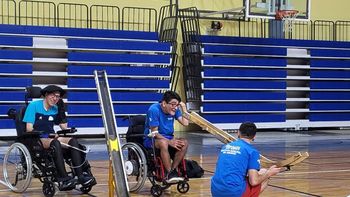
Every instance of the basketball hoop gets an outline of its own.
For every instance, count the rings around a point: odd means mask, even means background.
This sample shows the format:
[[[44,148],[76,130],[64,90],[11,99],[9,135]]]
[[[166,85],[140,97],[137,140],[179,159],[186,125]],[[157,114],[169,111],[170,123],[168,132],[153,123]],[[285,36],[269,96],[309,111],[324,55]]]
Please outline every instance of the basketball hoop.
[[[281,20],[282,21],[283,29],[284,32],[292,32],[293,27],[293,23],[297,17],[299,12],[300,11],[294,10],[278,10],[276,13],[275,19],[277,20]]]

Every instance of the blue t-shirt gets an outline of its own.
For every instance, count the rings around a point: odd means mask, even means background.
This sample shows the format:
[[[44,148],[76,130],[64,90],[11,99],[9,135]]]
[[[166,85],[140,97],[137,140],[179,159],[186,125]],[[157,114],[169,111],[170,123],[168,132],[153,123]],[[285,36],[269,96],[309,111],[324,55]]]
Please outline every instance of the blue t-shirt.
[[[57,121],[58,107],[55,105],[51,107],[47,110],[45,110],[43,100],[35,100],[37,101],[33,101],[28,105],[22,122],[31,123],[33,124],[33,129],[36,131],[40,131],[45,133],[40,137],[48,137],[49,132],[50,133],[55,133],[54,129],[54,125],[59,123],[57,123]]]
[[[173,138],[174,128],[174,120],[177,119],[182,116],[181,111],[177,109],[174,116],[170,115],[171,114],[166,114],[162,111],[160,103],[154,103],[156,104],[152,104],[148,110],[146,118],[144,134],[147,135],[150,133],[150,127],[158,127],[158,132],[168,139],[172,139]],[[150,137],[145,137],[144,142],[144,146],[150,149],[152,145],[151,141],[152,141]]]
[[[245,190],[246,186],[246,179],[249,169],[260,170],[260,157],[259,153],[252,145],[240,139],[230,143],[223,146],[220,152],[218,159],[215,173],[211,180],[211,192],[213,197],[238,197],[242,196]]]

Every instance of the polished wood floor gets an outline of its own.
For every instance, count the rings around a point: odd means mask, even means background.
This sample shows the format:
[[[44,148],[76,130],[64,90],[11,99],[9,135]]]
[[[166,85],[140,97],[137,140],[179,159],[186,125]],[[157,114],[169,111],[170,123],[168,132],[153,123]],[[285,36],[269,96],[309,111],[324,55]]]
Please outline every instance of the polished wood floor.
[[[276,160],[284,158],[293,153],[300,151],[308,151],[311,157],[304,162],[293,167],[291,171],[281,173],[271,179],[269,186],[261,196],[265,197],[270,196],[296,197],[303,196],[350,196],[350,130],[343,130],[341,131],[330,131],[297,133],[277,132],[262,133],[261,138],[256,140],[255,145],[264,155]],[[201,196],[210,196],[210,179],[215,169],[217,154],[221,145],[217,140],[206,134],[182,134],[187,136],[191,144],[187,158],[196,160],[205,170],[205,174],[203,178],[189,180],[190,188],[189,193],[183,194],[178,193],[175,185],[165,191],[163,196],[186,196],[190,197]],[[97,157],[89,159],[93,172],[97,179],[98,183],[92,190],[89,195],[81,195],[84,196],[108,196],[108,163],[107,159]],[[32,197],[43,196],[41,189],[42,184],[34,178],[29,189],[23,193],[17,194],[10,191],[4,186],[0,186],[0,196],[25,196]],[[150,196],[150,191],[151,185],[148,180],[142,190],[136,194],[132,192],[131,196],[139,197],[142,196]],[[59,192],[54,196],[81,196],[80,191],[74,190],[67,192]],[[106,154],[105,149],[100,152],[94,153],[97,155]],[[2,175],[2,170],[0,167],[0,172]],[[91,140],[89,143],[94,144]]]

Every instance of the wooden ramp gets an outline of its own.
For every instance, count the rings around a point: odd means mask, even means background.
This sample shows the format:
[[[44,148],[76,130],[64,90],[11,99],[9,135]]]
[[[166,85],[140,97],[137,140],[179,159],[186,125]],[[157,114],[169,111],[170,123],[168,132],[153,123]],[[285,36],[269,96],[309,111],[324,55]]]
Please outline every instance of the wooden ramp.
[[[203,129],[214,135],[218,140],[226,144],[231,142],[237,140],[237,139],[228,133],[218,128],[195,112],[191,112],[189,113],[185,113],[184,117],[188,119],[199,126]],[[299,153],[293,155],[290,157],[280,161],[276,161],[269,159],[266,157],[262,155],[260,155],[260,162],[261,160],[263,166],[277,165],[279,167],[285,167],[290,168],[290,167],[302,162],[303,161],[309,157],[309,156],[308,152],[297,152]]]

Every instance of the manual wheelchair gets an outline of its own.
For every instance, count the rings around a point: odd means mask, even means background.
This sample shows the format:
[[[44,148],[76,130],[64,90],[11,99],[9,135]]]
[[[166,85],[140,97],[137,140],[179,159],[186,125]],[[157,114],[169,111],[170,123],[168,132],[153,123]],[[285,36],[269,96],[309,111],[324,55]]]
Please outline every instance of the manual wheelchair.
[[[177,171],[180,177],[184,177],[182,181],[174,183],[167,183],[165,180],[165,170],[161,159],[159,155],[159,150],[153,147],[152,149],[147,149],[143,146],[144,130],[145,120],[145,116],[138,115],[140,116],[129,117],[129,126],[126,138],[127,143],[122,146],[122,150],[124,162],[125,170],[128,179],[129,189],[132,192],[138,192],[143,186],[147,178],[149,179],[152,185],[150,192],[151,192],[152,196],[158,197],[162,195],[163,191],[168,188],[172,185],[177,184],[177,188],[178,192],[183,193],[187,193],[190,187],[188,183],[188,179],[185,165],[185,160],[182,160],[177,169]]]
[[[39,87],[28,87],[26,90],[25,100],[26,106],[17,111],[16,109],[10,109],[8,112],[8,116],[13,119],[14,119],[17,133],[16,141],[9,148],[4,157],[3,168],[3,173],[4,179],[8,187],[13,191],[17,193],[23,193],[29,186],[33,177],[38,178],[43,183],[42,190],[43,194],[47,197],[51,197],[54,196],[58,188],[56,168],[53,158],[53,148],[44,149],[39,137],[41,133],[39,132],[26,132],[26,124],[22,121],[28,102],[28,98],[39,98],[41,95]],[[87,148],[79,143],[79,149],[84,151],[81,155],[84,162],[82,167],[83,173],[92,176],[91,168],[90,165],[86,159]],[[60,136],[66,136],[66,134],[76,132],[76,129],[72,128],[56,132]],[[64,155],[65,163],[71,166],[73,166],[70,157],[69,150]],[[92,186],[81,186],[79,190],[83,193],[91,192]],[[71,167],[71,171],[67,174],[72,177],[75,177],[74,169]]]

